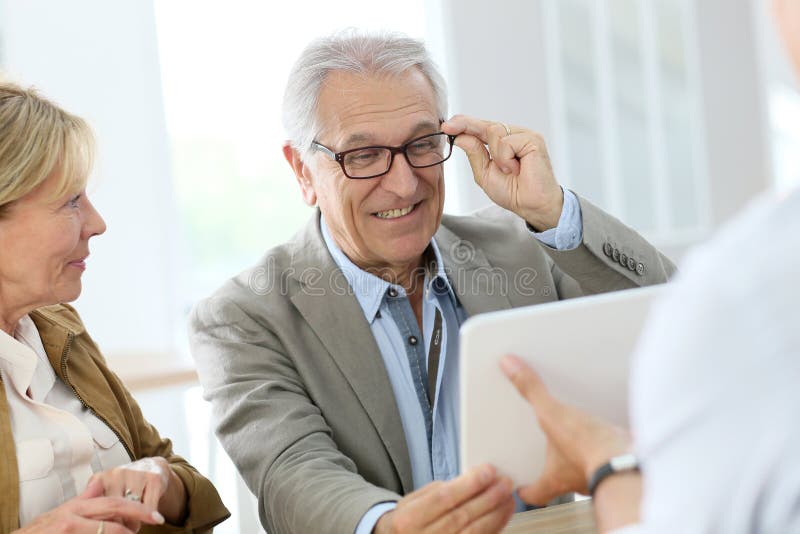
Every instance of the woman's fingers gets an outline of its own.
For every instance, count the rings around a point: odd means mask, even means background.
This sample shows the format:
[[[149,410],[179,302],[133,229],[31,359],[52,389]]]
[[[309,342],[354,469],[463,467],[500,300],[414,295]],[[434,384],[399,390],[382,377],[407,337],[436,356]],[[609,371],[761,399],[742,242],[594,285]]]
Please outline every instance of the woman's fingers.
[[[97,498],[75,501],[73,512],[83,517],[101,520],[112,520],[135,521],[147,524],[163,524],[164,519],[159,512],[148,509],[141,503],[119,497],[97,497]]]

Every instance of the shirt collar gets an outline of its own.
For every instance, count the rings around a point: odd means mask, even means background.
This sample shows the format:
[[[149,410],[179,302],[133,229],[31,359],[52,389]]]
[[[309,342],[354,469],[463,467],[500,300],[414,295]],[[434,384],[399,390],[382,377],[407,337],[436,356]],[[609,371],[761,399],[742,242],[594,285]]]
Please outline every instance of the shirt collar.
[[[348,291],[352,291],[362,309],[367,320],[372,323],[389,288],[392,287],[404,296],[405,292],[401,286],[394,285],[359,268],[342,252],[330,234],[323,216],[320,216],[320,222],[321,232],[325,243],[335,262],[342,272],[349,285]],[[439,249],[434,239],[429,243],[435,259],[436,274],[432,277],[426,274],[426,289],[431,288],[438,292],[443,291],[452,291],[448,280]]]
[[[21,396],[25,397],[34,380],[35,372],[41,358],[38,353],[37,348],[41,346],[41,341],[35,325],[27,314],[18,322],[13,337],[0,330],[0,358],[5,362],[2,366],[6,371],[11,385]]]

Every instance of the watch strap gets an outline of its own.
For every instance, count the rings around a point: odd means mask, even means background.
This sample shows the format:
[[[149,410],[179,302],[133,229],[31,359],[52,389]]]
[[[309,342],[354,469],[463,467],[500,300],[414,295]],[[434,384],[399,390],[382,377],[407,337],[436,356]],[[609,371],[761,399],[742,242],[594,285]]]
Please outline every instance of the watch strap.
[[[613,474],[634,471],[639,471],[639,463],[637,457],[631,453],[618,456],[612,458],[607,462],[599,467],[592,475],[588,483],[588,488],[589,494],[593,497],[599,484],[608,477]]]

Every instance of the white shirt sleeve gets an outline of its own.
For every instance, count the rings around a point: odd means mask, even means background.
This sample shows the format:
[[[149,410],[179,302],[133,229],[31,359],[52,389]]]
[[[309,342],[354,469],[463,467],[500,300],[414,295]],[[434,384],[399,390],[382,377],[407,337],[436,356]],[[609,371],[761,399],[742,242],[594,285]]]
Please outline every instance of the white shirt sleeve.
[[[781,534],[800,531],[800,325],[798,313],[800,254],[797,240],[800,233],[800,193],[778,204],[760,205],[690,256],[669,294],[654,308],[632,368],[631,421],[644,476],[641,528],[636,534],[713,534]]]

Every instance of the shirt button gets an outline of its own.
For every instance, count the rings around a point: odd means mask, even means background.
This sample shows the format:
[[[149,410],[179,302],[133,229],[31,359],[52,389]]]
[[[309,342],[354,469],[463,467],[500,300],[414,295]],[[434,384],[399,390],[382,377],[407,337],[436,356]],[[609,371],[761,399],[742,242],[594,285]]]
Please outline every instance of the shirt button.
[[[388,292],[388,296],[393,298],[396,297],[397,297],[398,293],[396,289],[392,288],[389,288]]]
[[[408,341],[411,346],[412,344],[412,346],[417,344],[418,340],[415,336],[411,335],[413,336],[409,336]]]

